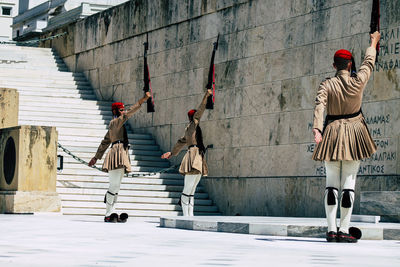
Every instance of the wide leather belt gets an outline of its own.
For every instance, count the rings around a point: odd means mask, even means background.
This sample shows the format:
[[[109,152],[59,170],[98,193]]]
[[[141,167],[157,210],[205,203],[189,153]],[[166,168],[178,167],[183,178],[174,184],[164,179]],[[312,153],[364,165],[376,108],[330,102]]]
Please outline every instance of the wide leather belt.
[[[123,141],[119,140],[112,142],[111,147],[116,144],[122,143],[123,145]]]
[[[356,117],[361,114],[362,114],[362,110],[360,109],[358,112],[350,114],[338,115],[326,115],[324,124],[322,133],[328,125],[330,123],[336,120],[343,119],[347,119]]]

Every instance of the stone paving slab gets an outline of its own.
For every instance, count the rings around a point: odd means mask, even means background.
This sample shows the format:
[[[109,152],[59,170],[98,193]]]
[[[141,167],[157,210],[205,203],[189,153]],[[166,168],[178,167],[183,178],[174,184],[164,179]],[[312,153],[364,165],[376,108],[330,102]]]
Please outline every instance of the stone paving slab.
[[[314,238],[255,235],[248,234],[242,235],[224,232],[192,231],[159,227],[159,218],[155,221],[145,218],[130,218],[127,223],[104,223],[101,216],[68,216],[49,214],[21,215],[8,215],[0,214],[0,266],[37,267],[68,267],[74,266],[91,267],[129,266],[148,267],[161,266],[165,267],[224,266],[240,267],[291,266],[301,267],[333,265],[343,267],[361,266],[365,267],[388,266],[400,266],[400,242],[392,240],[364,240],[355,244],[327,243],[324,238]],[[207,226],[207,221],[203,221],[203,226]]]
[[[309,237],[324,238],[327,230],[325,218],[302,218],[280,217],[258,217],[236,216],[202,216],[186,217],[179,216],[175,217],[160,217],[160,227],[192,230],[249,234],[296,237]],[[362,240],[400,240],[400,223],[376,223],[352,222],[351,226],[360,228],[362,232]]]

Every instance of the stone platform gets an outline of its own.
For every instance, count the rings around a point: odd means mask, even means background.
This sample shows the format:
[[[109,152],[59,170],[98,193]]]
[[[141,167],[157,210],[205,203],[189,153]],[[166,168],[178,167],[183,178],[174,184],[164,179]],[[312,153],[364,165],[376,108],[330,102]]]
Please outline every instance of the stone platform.
[[[205,216],[181,217],[160,217],[160,227],[192,230],[235,233],[277,236],[306,237],[313,237],[324,238],[327,230],[325,218],[305,218],[283,217],[258,217],[236,216]],[[360,228],[363,234],[361,239],[366,240],[400,240],[400,223],[376,223],[352,222],[351,225]]]

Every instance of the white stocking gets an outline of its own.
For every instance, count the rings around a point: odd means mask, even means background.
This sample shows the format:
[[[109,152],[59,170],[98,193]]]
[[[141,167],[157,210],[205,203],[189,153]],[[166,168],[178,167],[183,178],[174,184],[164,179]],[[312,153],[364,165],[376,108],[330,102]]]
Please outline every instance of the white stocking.
[[[328,232],[332,231],[337,232],[337,225],[336,218],[338,203],[338,191],[340,184],[340,161],[325,161],[326,173],[326,188],[331,188],[334,195],[335,201],[335,205],[328,205],[328,189],[325,190],[325,195],[324,199],[325,209],[328,226]]]
[[[348,233],[350,221],[354,204],[354,198],[355,196],[354,191],[356,180],[356,176],[359,169],[360,161],[342,161],[342,193],[340,209],[340,227],[339,231],[344,233]],[[342,207],[343,197],[346,193],[350,195],[350,207],[346,208]]]
[[[201,178],[201,174],[196,174],[192,175],[186,174],[184,180],[184,186],[183,193],[181,199],[182,207],[184,215],[185,216],[193,216],[194,214],[194,194],[196,190],[196,188]],[[187,203],[187,206],[183,206],[185,205],[183,199],[186,200],[185,203]],[[187,208],[187,215],[185,215],[185,214]]]
[[[119,168],[121,169],[117,169],[111,170],[109,172],[109,188],[107,192],[105,197],[106,207],[106,212],[105,216],[110,216],[114,211],[114,207],[117,200],[118,193],[120,189],[121,182],[124,175],[124,168]]]

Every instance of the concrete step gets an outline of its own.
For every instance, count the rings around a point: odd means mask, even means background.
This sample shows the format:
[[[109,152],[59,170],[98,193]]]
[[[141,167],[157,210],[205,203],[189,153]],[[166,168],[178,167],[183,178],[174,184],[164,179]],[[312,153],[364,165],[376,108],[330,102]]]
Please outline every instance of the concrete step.
[[[108,182],[108,173],[107,173],[99,171],[93,174],[84,174],[72,175],[67,173],[61,172],[58,173],[57,176],[59,180],[65,180],[72,179],[69,177],[73,177],[75,179],[81,180],[88,181],[99,178],[100,179],[104,179],[104,182]],[[182,175],[178,173],[174,173],[173,172],[169,173],[158,173],[154,174],[144,173],[144,175],[140,176],[134,177],[134,179],[146,178],[147,179],[176,179],[180,180],[184,179]],[[129,176],[130,177],[124,176],[124,180],[127,179],[133,179],[131,178],[133,177]],[[139,173],[134,173],[137,174],[141,174]]]
[[[32,69],[42,69],[50,71],[66,71],[67,73],[68,69],[65,67],[58,67],[57,64],[46,64],[48,63],[41,64],[36,62],[32,63],[33,62],[26,62],[28,63],[23,63],[13,64],[13,68],[18,70],[21,69],[29,70]],[[0,64],[0,69],[4,69],[8,68],[7,64]]]
[[[132,155],[151,156],[156,156],[160,157],[162,154],[162,152],[160,151],[156,151],[140,150],[136,149],[136,145],[134,148],[133,146],[132,152],[129,152],[131,156]]]
[[[47,94],[51,93],[55,94],[56,93],[62,95],[60,94],[71,95],[94,95],[94,94],[93,90],[89,89],[80,89],[76,87],[74,88],[59,88],[61,87],[56,88],[36,87],[28,87],[8,86],[2,86],[5,87],[12,88],[16,88],[21,95],[26,95],[26,96],[30,95],[34,96],[36,92],[36,96],[47,96]]]
[[[45,92],[36,91],[38,92],[30,91],[19,91],[19,96],[32,97],[34,97],[46,95],[46,97],[55,97],[59,98],[76,99],[93,100],[97,100],[96,96],[92,93],[87,94],[75,92],[68,93],[50,92]],[[15,88],[17,87],[13,87],[11,88]]]
[[[20,96],[20,110],[30,110],[34,107],[36,110],[49,111],[52,109],[56,109],[61,112],[80,113],[84,114],[87,112],[95,112],[93,111],[102,112],[111,112],[111,102],[96,103],[96,101],[92,100],[82,100],[86,102],[78,103],[74,101],[76,99],[68,99],[60,98],[54,99],[50,98],[38,99],[38,96],[34,99],[26,99],[25,96]],[[71,100],[71,103],[67,102]],[[47,105],[43,105],[44,102]],[[55,102],[51,101],[54,100]]]
[[[161,155],[161,151],[159,150],[158,145],[132,145],[129,150],[129,154],[146,155],[156,156]],[[76,151],[85,152],[89,152],[96,153],[99,145],[99,143],[95,143],[97,144],[93,146],[76,146],[76,144],[77,143],[64,141],[61,145],[65,148],[72,152]]]
[[[3,50],[9,53],[23,52],[28,53],[41,53],[52,54],[53,52],[51,48],[30,47],[28,46],[20,46],[9,44],[1,44],[0,46],[0,50]]]
[[[49,120],[53,118],[79,119],[92,120],[92,119],[97,120],[105,120],[110,121],[112,118],[112,113],[98,110],[93,110],[89,114],[86,110],[85,113],[79,112],[81,113],[76,113],[66,112],[65,110],[61,110],[57,108],[50,109],[46,107],[46,110],[39,110],[35,107],[26,106],[22,106],[19,110],[19,117],[24,116],[35,117],[48,118]]]
[[[146,197],[142,197],[122,196],[118,195],[118,203],[138,203],[161,204],[178,204],[180,197],[172,198]],[[84,195],[64,194],[60,194],[61,200],[64,201],[79,201],[96,202],[100,202],[104,204],[104,194],[100,195]],[[195,198],[195,205],[206,206],[212,205],[212,201],[208,199],[199,199]]]
[[[9,68],[6,68],[0,69],[0,77],[10,77],[14,79],[21,78],[44,79],[51,77],[52,79],[59,80],[57,79],[64,80],[69,79],[78,81],[79,80],[86,81],[86,80],[85,76],[81,73],[65,72],[60,72],[57,70],[53,71],[45,70],[41,70],[31,69],[33,70],[17,69],[11,67],[13,66],[9,66]]]
[[[63,135],[67,136],[68,135],[73,136],[88,137],[92,136],[93,137],[98,137],[103,138],[107,132],[107,131],[103,130],[89,129],[81,129],[82,132],[77,132],[74,130],[70,128],[64,128],[61,127],[57,128],[57,131]],[[129,139],[140,140],[153,140],[151,135],[149,134],[136,134],[132,133],[127,130],[128,132],[128,137]]]
[[[27,76],[16,77],[8,75],[6,79],[2,80],[1,83],[7,83],[19,85],[23,87],[29,88],[32,87],[42,87],[46,85],[72,85],[74,86],[79,85],[83,85],[89,87],[91,86],[89,82],[83,77],[82,76],[80,80],[75,80],[73,76],[66,76],[62,79],[58,78],[59,79],[51,77],[53,76],[48,76],[44,78],[42,77],[33,77],[35,76],[25,77]]]
[[[109,125],[103,124],[104,125],[98,124],[88,124],[80,123],[64,122],[44,121],[40,120],[40,118],[35,118],[37,119],[26,121],[20,118],[19,123],[21,125],[31,125],[44,126],[61,127],[65,127],[77,129],[77,130],[86,128],[102,130],[107,130],[108,126]]]
[[[30,115],[25,112],[26,113],[21,113],[19,117],[19,121],[27,124],[32,123],[32,124],[41,123],[49,123],[47,122],[57,123],[59,122],[71,124],[71,125],[78,124],[83,124],[87,123],[87,125],[109,125],[110,121],[111,120],[105,120],[99,115],[96,117],[91,116],[91,118],[66,118],[59,114],[58,113],[58,117],[50,116],[52,117],[34,116]]]
[[[321,238],[325,239],[327,228],[325,218],[298,218],[290,217],[238,216],[212,216],[202,217],[198,216],[190,217],[176,217],[162,216],[160,219],[160,227],[205,231],[260,235],[273,236],[304,237]],[[359,228],[362,232],[361,240],[400,240],[400,225],[393,223],[381,223],[377,224],[369,223],[351,223],[351,226]],[[321,240],[312,242],[326,242]],[[264,240],[262,237],[260,240]]]
[[[137,146],[136,145],[133,149],[129,149],[129,154],[139,155],[154,156],[161,156],[161,151],[153,150],[146,150],[136,149]],[[76,151],[81,152],[87,152],[95,154],[97,151],[97,147],[80,147],[74,146],[70,145],[72,146],[65,146],[65,148],[66,148],[73,153]],[[149,147],[151,147],[150,144]]]
[[[123,212],[127,212],[130,217],[150,217],[171,216],[181,216],[182,212],[174,211],[170,211],[148,210],[124,210],[116,209],[116,212],[119,214]],[[105,210],[105,208],[101,209],[88,209],[82,208],[84,209],[74,208],[63,208],[61,212],[65,215],[85,215],[104,216]],[[195,212],[194,215],[197,216],[208,216],[219,215],[219,213],[201,212]]]
[[[120,202],[118,198],[118,202],[116,204],[116,209],[131,210],[147,210],[170,211],[181,211],[181,206],[176,204],[164,204],[146,203],[124,202]],[[103,201],[94,202],[80,201],[63,201],[62,204],[63,211],[65,207],[66,208],[89,208],[89,209],[93,208],[104,209],[105,205]],[[194,211],[207,212],[219,212],[215,206],[210,206],[194,205]]]
[[[87,118],[87,116],[93,115],[106,116],[103,118],[112,118],[112,113],[110,108],[103,110],[96,108],[86,109],[82,112],[83,109],[71,109],[71,107],[65,108],[61,108],[58,106],[50,107],[52,106],[43,106],[38,105],[35,101],[34,103],[20,103],[19,111],[22,112],[28,113],[32,112],[32,116],[43,116],[43,114],[47,114],[52,117],[55,116],[62,116],[70,118]]]
[[[103,138],[103,136],[95,136],[97,137],[91,136],[82,136],[80,137],[78,142],[76,138],[69,136],[61,136],[58,141],[62,144],[66,142],[77,142],[73,144],[76,146],[80,143],[79,142],[83,143],[86,142],[95,144],[95,147],[99,145]],[[128,137],[129,143],[131,146],[134,145],[156,145],[155,140],[149,139],[139,139],[129,138],[129,135]]]
[[[132,160],[131,158],[131,165],[134,166],[149,167],[166,168],[170,167],[170,165],[168,161],[142,161]],[[82,164],[71,157],[69,156],[65,156],[63,160],[64,164],[64,168],[70,168],[68,167],[75,168],[73,164],[78,164],[82,165]],[[91,161],[90,160],[93,156],[92,154],[92,157],[79,157],[87,162]],[[98,163],[100,164],[96,164],[96,166],[101,167],[102,163]]]
[[[33,98],[42,97],[66,98],[80,99],[85,100],[89,100],[96,101],[95,94],[91,90],[69,89],[45,88],[47,87],[39,88],[34,88],[37,90],[26,90],[19,88],[21,87],[13,86],[4,86],[2,87],[11,88],[16,88],[20,96],[28,98],[29,97]]]
[[[9,87],[16,88],[23,92],[24,91],[33,91],[42,89],[42,88],[50,90],[63,89],[67,89],[74,90],[78,89],[85,90],[90,90],[92,89],[90,85],[86,82],[81,82],[60,80],[56,83],[47,82],[45,83],[38,83],[30,82],[25,82],[9,81],[8,79],[0,82],[0,85],[4,87]]]
[[[156,178],[136,177],[134,178],[127,178],[122,180],[123,185],[124,184],[138,184],[159,185],[179,185],[183,186],[185,180],[181,179]],[[101,183],[108,183],[110,178],[106,177],[95,177],[85,176],[81,177],[71,176],[64,176],[58,178],[59,183],[60,182],[70,182],[74,185],[74,182],[78,182]]]
[[[105,101],[84,100],[80,99],[65,99],[60,97],[32,96],[26,96],[22,95],[21,97],[20,95],[20,102],[27,102],[31,104],[31,105],[36,102],[37,103],[45,103],[50,105],[47,105],[52,107],[57,106],[62,106],[62,104],[68,104],[65,106],[76,106],[76,108],[81,108],[86,109],[83,107],[92,108],[96,108],[99,106],[106,106],[109,111],[112,103],[113,102]],[[55,103],[58,105],[51,105],[51,103]]]
[[[130,183],[132,184],[123,183],[120,188],[125,190],[158,191],[181,192],[182,192],[184,186],[176,185],[166,185],[144,184],[140,184]],[[57,187],[61,187],[74,188],[76,187],[81,188],[102,189],[107,190],[109,185],[108,182],[102,182],[104,183],[98,182],[65,182],[61,181],[57,181]],[[196,188],[196,192],[204,192],[202,185]]]
[[[154,162],[165,162],[165,164],[170,164],[168,160],[162,159],[158,156],[150,156],[134,155],[130,155],[130,156],[131,161],[135,161]],[[94,155],[94,153],[87,152],[87,153],[78,152],[74,152],[74,156],[75,155],[85,160],[90,160]],[[64,161],[70,158],[72,160],[73,160],[71,156],[70,156],[64,152],[59,148],[57,153],[64,156]]]
[[[65,174],[72,175],[98,175],[99,170],[92,168],[82,164],[80,164],[80,167],[72,168],[69,169],[65,168],[61,171]],[[157,172],[165,168],[152,167],[132,166],[130,170],[134,173],[149,173]]]
[[[156,166],[158,165],[153,162],[152,164],[150,161],[150,163],[146,165],[150,165],[151,166],[138,165],[134,165],[134,163],[131,167],[133,172],[157,172],[169,167],[170,166],[165,167],[161,166]],[[77,162],[76,163],[66,162],[64,165],[64,169],[69,169],[75,171],[83,170],[84,171],[89,170],[87,169],[92,170],[92,169],[85,165]],[[100,167],[103,165],[100,163],[95,166]]]
[[[62,60],[52,57],[45,57],[37,55],[27,55],[29,56],[23,55],[18,55],[6,56],[0,52],[0,57],[4,60],[8,60],[8,61],[7,65],[17,65],[26,64],[26,65],[30,64],[30,66],[38,66],[55,64],[59,65],[66,66],[64,62]]]
[[[6,80],[5,79],[1,81],[1,84],[11,84],[20,86],[24,88],[37,88],[49,86],[50,87],[52,86],[58,88],[58,87],[69,86],[65,88],[75,88],[80,85],[84,86],[89,87],[91,86],[89,82],[85,79],[75,80],[73,76],[67,77],[67,76],[63,79],[56,79],[50,76],[46,78],[38,77],[37,78],[33,77],[25,77],[27,76],[18,77],[8,76]]]
[[[159,146],[155,144],[154,140],[140,140],[136,142],[135,140],[132,140],[132,144],[130,141],[131,148],[136,149],[154,151],[159,151]],[[85,141],[80,141],[82,140],[77,141],[67,140],[63,140],[62,144],[60,141],[61,145],[65,147],[78,146],[82,148],[86,147],[90,148],[94,148],[97,152],[97,149],[100,144],[100,140],[95,142]]]
[[[141,197],[164,198],[180,198],[182,192],[178,192],[174,191],[170,192],[164,191],[153,191],[137,190],[137,191],[121,189],[119,192],[119,197],[123,196],[134,197]],[[75,188],[57,187],[56,189],[59,194],[67,194],[82,195],[86,196],[91,195],[101,195],[104,199],[105,192],[106,194],[107,189],[89,188]],[[208,199],[208,194],[204,192],[196,192],[195,196],[196,202],[198,198],[199,199]]]

